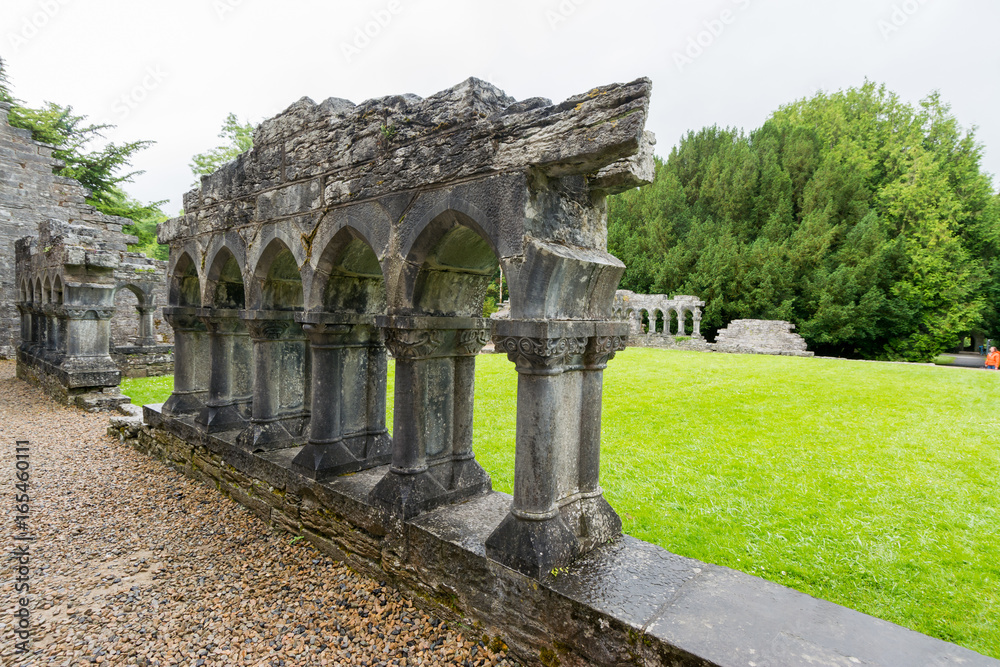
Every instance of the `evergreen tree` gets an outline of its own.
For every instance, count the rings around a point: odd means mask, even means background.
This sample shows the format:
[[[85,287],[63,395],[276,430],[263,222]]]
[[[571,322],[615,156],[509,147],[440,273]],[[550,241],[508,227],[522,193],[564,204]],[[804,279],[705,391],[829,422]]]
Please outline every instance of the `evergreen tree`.
[[[87,146],[104,137],[102,132],[114,126],[105,124],[97,125],[86,123],[86,116],[74,115],[72,107],[47,102],[40,108],[31,108],[22,105],[10,92],[2,60],[0,60],[0,99],[11,104],[9,122],[11,126],[29,130],[34,140],[53,146],[53,156],[63,162],[63,166],[55,170],[58,175],[76,179],[90,191],[87,202],[103,213],[129,218],[137,222],[162,214],[158,208],[163,202],[144,204],[124,195],[121,186],[143,172],[127,170],[134,155],[155,142],[149,141],[135,141],[122,144],[108,143],[98,150],[87,151]]]
[[[779,108],[762,127],[748,134],[712,126],[686,135],[665,161],[657,161],[654,184],[609,199],[609,249],[627,264],[622,286],[635,291],[696,294],[707,302],[703,323],[708,335],[737,318],[790,319],[816,352],[846,356],[925,360],[950,347],[975,328],[1000,335],[1000,205],[987,175],[980,171],[981,151],[973,130],[963,130],[936,93],[916,107],[903,103],[895,94],[870,82],[859,88],[816,96]]]

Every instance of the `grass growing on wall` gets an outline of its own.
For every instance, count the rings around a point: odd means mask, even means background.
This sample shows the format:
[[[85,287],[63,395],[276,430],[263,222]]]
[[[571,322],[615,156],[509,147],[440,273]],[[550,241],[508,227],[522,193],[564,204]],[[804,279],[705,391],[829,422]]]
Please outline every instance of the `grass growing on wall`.
[[[931,366],[763,356],[713,354],[633,348],[616,356],[605,373],[602,452],[602,488],[623,519],[626,532],[676,553],[750,573],[1000,658],[1000,436],[996,427],[1000,374]],[[504,355],[482,355],[477,359],[475,452],[499,491],[511,492],[513,483],[517,375]],[[392,373],[390,368],[389,411],[391,421]],[[156,378],[131,383],[163,382]]]

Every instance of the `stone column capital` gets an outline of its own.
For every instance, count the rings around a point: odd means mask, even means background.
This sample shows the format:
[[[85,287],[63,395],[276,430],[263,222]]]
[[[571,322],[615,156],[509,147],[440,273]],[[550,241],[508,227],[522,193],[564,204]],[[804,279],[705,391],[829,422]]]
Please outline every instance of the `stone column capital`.
[[[378,318],[378,322],[385,332],[386,345],[396,358],[415,359],[437,356],[474,356],[490,340],[491,322],[484,318],[415,316],[386,316]]]
[[[91,308],[79,306],[68,306],[63,308],[66,318],[72,320],[81,320],[85,319],[87,314],[93,312],[98,320],[111,320],[116,310],[112,308]]]
[[[614,357],[615,353],[626,349],[628,338],[628,325],[621,327],[615,326],[614,328],[608,327],[590,339],[585,354],[585,362],[588,368],[604,368],[608,361]]]
[[[254,342],[262,342],[282,340],[304,340],[304,335],[302,329],[295,320],[295,312],[291,311],[257,310],[240,310],[239,316]]]
[[[410,360],[429,357],[438,351],[444,341],[444,331],[439,329],[411,329],[385,328],[385,343],[395,358]]]
[[[203,322],[208,332],[217,335],[232,335],[240,333],[243,327],[243,323],[239,316],[239,311],[234,309],[223,309],[201,308],[197,310],[196,317]],[[155,310],[155,307],[150,307],[150,310]]]
[[[495,345],[506,353],[511,361],[515,363],[519,372],[560,372],[567,369],[575,357],[582,355],[586,350],[589,337],[538,337],[496,334],[494,338]]]
[[[383,347],[381,330],[376,323],[376,316],[368,314],[318,312],[297,313],[295,320],[300,323],[313,348],[317,349],[355,347]]]
[[[276,341],[282,339],[291,327],[291,322],[287,320],[245,320],[245,325],[252,339],[256,342]]]

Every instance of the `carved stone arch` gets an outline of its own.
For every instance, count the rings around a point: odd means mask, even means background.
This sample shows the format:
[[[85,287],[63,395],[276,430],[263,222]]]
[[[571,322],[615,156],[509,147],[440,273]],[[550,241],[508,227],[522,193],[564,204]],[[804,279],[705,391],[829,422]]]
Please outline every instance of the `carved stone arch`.
[[[20,282],[20,300],[24,303],[31,303],[33,300],[33,295],[32,290],[28,283],[27,279],[23,278]]]
[[[501,262],[494,241],[477,221],[461,211],[448,208],[419,227],[420,231],[406,250],[405,261],[390,298],[390,305],[396,312],[446,316],[481,317],[483,301],[487,287]]]
[[[301,272],[302,263],[288,243],[279,234],[272,237],[257,256],[250,288],[247,292],[247,302],[252,308],[270,310],[302,310],[304,306],[303,284]]]
[[[42,283],[42,298],[41,300],[43,304],[47,304],[51,303],[51,282],[48,274],[47,273],[43,276]]]
[[[522,230],[504,229],[502,220],[498,216],[495,209],[478,206],[472,199],[475,193],[465,192],[466,188],[460,188],[422,193],[406,215],[408,223],[412,219],[412,225],[407,225],[401,234],[400,245],[401,254],[406,257],[410,255],[416,243],[427,227],[443,214],[450,211],[463,216],[490,244],[499,259],[523,254]]]
[[[33,289],[33,302],[36,304],[42,304],[42,285],[40,276],[35,278]]]
[[[132,282],[124,282],[117,285],[115,291],[116,293],[122,289],[126,289],[134,294],[137,300],[137,305],[144,306],[150,301],[150,296],[147,290]]]
[[[294,238],[287,228],[283,228],[271,224],[263,228],[256,242],[248,248],[247,259],[247,271],[252,278],[246,283],[246,302],[248,308],[270,308],[267,303],[273,300],[264,294],[263,287],[272,269],[276,269],[283,275],[292,276],[292,266],[294,263],[294,275],[299,283],[298,295],[290,295],[298,302],[297,306],[282,309],[301,309],[304,302],[302,292],[303,274],[313,272],[308,264],[304,249],[299,239]],[[277,259],[280,264],[277,268],[273,265]]]
[[[205,276],[203,283],[203,291],[202,302],[210,307],[223,308],[244,308],[246,303],[247,253],[245,241],[238,233],[231,231],[213,236],[206,247]]]
[[[180,264],[186,254],[188,259],[193,265],[201,278],[200,273],[203,262],[202,262],[204,253],[195,239],[192,239],[180,246],[171,247],[167,265],[167,276],[169,281],[176,272],[176,267]]]
[[[307,294],[306,308],[311,311],[384,314],[387,302],[383,267],[376,252],[362,232],[350,225],[342,225],[337,233],[332,237],[319,254]]]
[[[173,306],[190,307],[201,307],[201,278],[198,264],[195,259],[187,250],[179,252],[168,273],[169,287],[169,304]]]
[[[385,308],[385,290],[386,260],[389,242],[388,231],[393,223],[387,210],[378,204],[371,202],[348,209],[337,209],[326,215],[320,223],[311,244],[310,265],[312,272],[307,281],[304,274],[304,297],[307,310],[323,310],[328,307],[331,276],[337,273],[339,267],[348,273],[352,273],[372,279],[378,278],[382,283],[380,305],[365,306],[363,311],[348,307],[356,312],[383,312]],[[344,262],[353,265],[353,271],[350,267],[340,266]],[[378,265],[377,269],[372,265],[373,261]]]
[[[52,302],[56,304],[62,304],[64,300],[64,285],[60,275],[56,274],[53,280],[52,289]]]

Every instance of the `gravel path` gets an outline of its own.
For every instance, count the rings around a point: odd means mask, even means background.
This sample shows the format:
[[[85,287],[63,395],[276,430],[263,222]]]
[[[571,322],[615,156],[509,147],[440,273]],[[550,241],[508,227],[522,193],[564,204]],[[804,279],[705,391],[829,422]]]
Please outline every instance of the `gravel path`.
[[[3,499],[3,547],[5,554],[16,544],[12,505],[15,439],[30,439],[31,508],[28,530],[39,539],[30,545],[33,641],[31,656],[14,655],[15,561],[4,557],[0,579],[0,665],[261,665],[291,667],[301,665],[485,665],[514,664],[502,654],[491,651],[468,628],[451,626],[422,613],[395,590],[351,572],[304,541],[271,529],[242,506],[105,436],[107,417],[56,405],[37,389],[15,379],[13,361],[0,361],[0,495]]]

